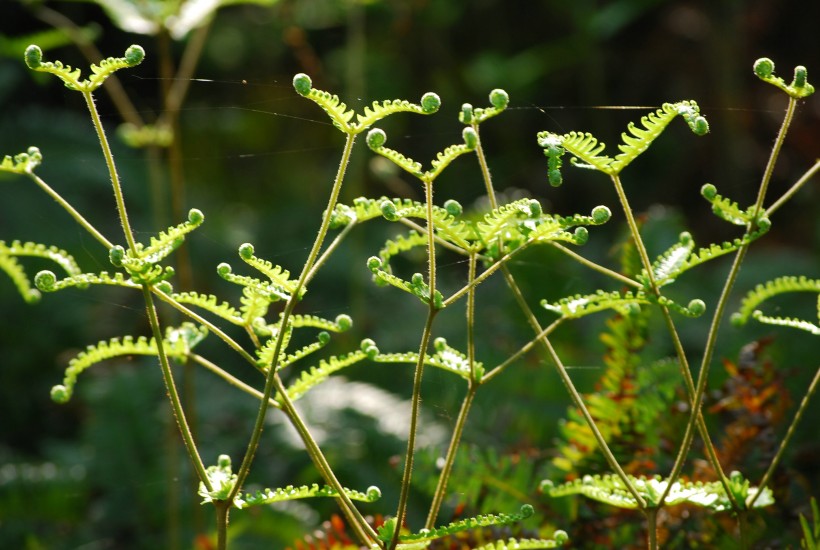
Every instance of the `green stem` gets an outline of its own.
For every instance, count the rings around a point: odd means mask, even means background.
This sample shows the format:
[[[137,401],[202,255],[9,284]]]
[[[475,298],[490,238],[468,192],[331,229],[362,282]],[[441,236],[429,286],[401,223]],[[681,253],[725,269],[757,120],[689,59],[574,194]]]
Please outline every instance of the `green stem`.
[[[481,382],[485,383],[496,376],[507,367],[533,348],[543,338],[547,336],[557,328],[565,319],[559,318],[543,330],[536,334],[536,336],[523,346],[516,352],[483,376]]]
[[[817,388],[820,378],[820,368],[819,366],[801,402],[799,408],[784,437],[781,441],[778,449],[772,461],[760,482],[758,485],[758,490],[746,503],[746,508],[751,509],[765,487],[769,482],[774,472],[783,456],[784,452],[796,430],[797,426],[801,420],[803,415],[808,408],[808,404]]]
[[[231,505],[231,501],[214,501],[217,521],[217,550],[227,550],[227,534],[229,519],[229,514]]]
[[[657,541],[657,513],[660,508],[650,507],[645,510],[647,522],[647,545],[649,550],[657,550],[658,546]]]
[[[467,418],[479,384],[471,381],[468,387],[467,393],[461,405],[459,412],[445,459],[444,465],[440,474],[425,526],[426,529],[434,529],[441,506],[446,495],[449,478],[453,468]]]
[[[820,159],[817,159],[814,165],[799,178],[797,182],[766,210],[765,216],[769,217],[796,193],[801,189],[803,185],[809,181],[820,169]]]
[[[364,518],[345,492],[344,488],[335,475],[329,463],[296,410],[277,372],[274,377],[276,389],[282,400],[282,409],[285,413],[299,434],[306,447],[308,454],[324,479],[339,495],[337,499],[352,528],[354,529],[361,540],[369,545],[378,540],[378,535]]]
[[[445,459],[445,462],[439,477],[425,526],[426,529],[433,529],[446,493],[450,475],[453,467],[468,415],[477,390],[481,383],[476,377],[475,362],[475,337],[474,332],[475,310],[475,285],[469,290],[466,311],[467,335],[467,355],[471,374],[466,395],[462,402]],[[471,253],[469,261],[468,276],[468,281],[472,282],[475,278],[476,268],[476,253]]]
[[[43,180],[33,172],[27,171],[27,175],[32,178],[35,183],[54,200],[81,226],[87,231],[99,242],[107,249],[111,249],[114,245],[107,239],[70,204],[60,195],[55,191]]]
[[[646,502],[634,486],[616,459],[573,383],[566,369],[548,338],[544,335],[539,341],[554,364],[561,380],[569,393],[574,405],[578,408],[590,428],[607,463],[618,476],[627,488],[642,510],[646,509]],[[538,335],[544,331],[530,308],[508,268],[505,266],[503,272],[508,285],[512,291],[520,308],[524,313],[534,332]]]
[[[691,405],[692,409],[681,449],[671,472],[677,473],[681,471],[685,456],[693,437],[693,424],[701,417],[701,409],[709,372],[716,346],[718,333],[733,286],[739,274],[742,263],[751,243],[747,242],[738,249],[717,302],[707,336],[700,370]],[[770,180],[782,145],[794,114],[796,103],[795,98],[790,98],[783,123],[778,133],[764,172],[753,209],[755,217],[761,212]],[[728,488],[728,482],[719,464],[714,464],[734,510],[739,511],[741,503],[737,502],[733,494]],[[757,230],[756,223],[750,223],[746,231],[746,235]],[[675,478],[669,478],[669,488]],[[717,456],[712,449],[710,456]]]
[[[151,291],[148,285],[143,285],[142,289],[153,337],[156,343],[163,378],[172,407],[173,413],[183,439],[185,446],[198,477],[209,491],[213,490],[200,456],[197,450],[196,444],[183,410],[179,394],[176,388],[168,357],[164,349],[163,337]]]
[[[237,480],[227,499],[230,503],[236,497],[249,473],[263,431],[270,398],[275,388],[280,387],[286,401],[286,394],[277,373],[278,360],[282,351],[284,337],[290,316],[295,308],[301,291],[318,257],[321,248],[328,231],[332,214],[338,199],[355,140],[355,134],[348,134],[340,163],[318,233],[305,262],[292,294],[285,306],[280,319],[283,330],[279,331],[260,404],[255,422],[243,461],[237,473]],[[306,429],[303,436],[308,438],[319,457],[323,455]],[[291,409],[289,416],[297,427],[301,420],[295,409]],[[359,525],[360,530],[366,532],[369,526],[365,522]],[[366,539],[361,541],[370,544],[374,541]]]
[[[410,424],[404,468],[396,517],[396,527],[389,545],[388,549],[393,550],[397,547],[401,528],[405,521],[414,461],[416,439],[421,401],[421,386],[423,375],[424,363],[428,348],[434,320],[439,310],[435,305],[436,279],[435,234],[433,223],[433,181],[424,180],[424,186],[425,192],[428,251],[429,308],[419,347],[418,359],[414,372]]]
[[[567,247],[553,241],[549,244],[572,258],[577,262],[588,267],[593,270],[617,280],[626,285],[635,288],[642,289],[643,287],[640,283],[615,271],[609,269],[585,258]]]
[[[93,96],[91,92],[83,91],[82,94],[86,102],[95,129],[99,139],[110,177],[115,197],[116,205],[120,220],[128,247],[136,256],[136,243],[129,222],[119,178],[111,149],[94,102]]]

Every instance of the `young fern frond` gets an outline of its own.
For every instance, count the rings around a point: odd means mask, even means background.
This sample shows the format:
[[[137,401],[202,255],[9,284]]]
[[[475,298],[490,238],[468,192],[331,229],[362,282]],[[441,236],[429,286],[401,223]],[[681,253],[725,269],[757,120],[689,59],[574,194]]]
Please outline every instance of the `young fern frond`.
[[[254,247],[249,243],[244,243],[239,248],[239,254],[242,260],[268,277],[273,285],[281,288],[287,291],[288,295],[292,294],[295,290],[297,285],[297,281],[290,279],[290,272],[277,265],[275,265],[254,255]],[[303,286],[300,290],[299,297],[301,299],[306,291]]]
[[[383,207],[382,206],[385,201],[392,201],[397,211],[414,205],[423,204],[407,199],[390,199],[383,196],[377,199],[372,199],[364,197],[359,197],[353,200],[353,206],[341,204],[337,204],[331,216],[330,227],[333,229],[346,226],[354,222],[361,222],[384,217]]]
[[[290,297],[290,289],[294,288],[286,278],[284,284],[278,281],[265,282],[254,277],[234,274],[231,265],[223,262],[217,266],[217,273],[225,280],[244,287],[253,292],[256,297],[263,297],[269,302],[275,302],[281,300],[288,300]],[[285,270],[283,273],[288,274]]]
[[[280,360],[275,369],[280,370],[288,366],[320,349],[329,343],[330,337],[329,332],[323,331],[317,335],[317,341],[309,344],[290,354],[279,353]],[[257,364],[263,371],[267,371],[271,366],[276,345],[276,338],[270,338],[263,347],[256,351],[258,357]]]
[[[390,272],[390,267],[389,263],[393,256],[403,253],[415,248],[424,247],[428,244],[428,239],[426,235],[421,234],[414,230],[410,230],[406,235],[400,235],[394,240],[390,240],[386,241],[384,246],[379,250],[379,257],[386,270]]]
[[[34,288],[22,265],[17,262],[16,257],[35,257],[49,260],[58,264],[70,276],[80,275],[82,271],[72,256],[67,252],[54,246],[47,246],[43,244],[30,242],[22,243],[16,240],[10,244],[0,241],[0,270],[5,271],[11,279],[18,291],[26,302],[33,303],[39,300],[40,292]]]
[[[524,504],[518,513],[508,514],[504,513],[480,515],[451,523],[445,526],[432,529],[423,529],[417,533],[399,536],[399,541],[403,543],[428,542],[462,532],[479,528],[505,526],[520,522],[533,515],[534,511],[532,505]],[[386,543],[391,540],[396,529],[395,518],[390,518],[378,531],[379,539]]]
[[[759,58],[754,65],[754,71],[757,77],[764,81],[777,87],[793,98],[800,99],[807,97],[813,94],[815,90],[814,86],[807,82],[807,69],[803,66],[796,66],[794,70],[794,79],[788,86],[783,79],[774,75],[775,64],[768,58]]]
[[[551,497],[560,497],[580,494],[597,501],[617,507],[628,509],[638,509],[638,504],[619,476],[612,474],[589,476],[556,486],[549,480],[542,481],[541,489]],[[731,510],[732,504],[721,482],[687,482],[675,481],[665,499],[663,505],[689,504],[708,508],[716,512]],[[629,475],[628,477],[637,491],[650,507],[657,507],[661,505],[660,499],[666,490],[669,482],[657,476],[649,478]],[[750,486],[736,471],[732,477],[731,488],[747,495],[754,495],[759,490]],[[755,504],[755,508],[768,506],[774,502],[771,489],[765,488]]]
[[[216,315],[229,322],[236,325],[244,325],[245,321],[238,310],[226,302],[220,302],[216,296],[202,294],[192,291],[188,292],[174,293],[169,296],[174,300],[180,303],[192,305],[198,307]]]
[[[681,101],[673,104],[666,103],[659,109],[641,118],[642,129],[630,122],[626,132],[621,133],[623,142],[618,147],[621,152],[614,157],[600,154],[605,150],[605,144],[597,140],[592,134],[573,131],[569,133],[561,135],[546,131],[537,134],[538,143],[545,150],[545,154],[550,160],[550,182],[554,185],[560,185],[560,157],[567,151],[573,155],[573,164],[578,167],[594,169],[612,176],[617,175],[636,158],[646,150],[676,116],[682,116],[693,132],[698,135],[705,135],[709,130],[707,120],[699,114],[699,108],[694,101]]]
[[[470,382],[472,375],[470,364],[466,355],[448,345],[444,338],[437,338],[434,342],[435,353],[424,355],[424,365],[435,367],[457,375]],[[418,352],[398,353],[378,354],[373,360],[378,363],[403,363],[416,364],[418,360]],[[480,382],[484,373],[484,365],[480,362],[474,362],[475,381]]]
[[[147,246],[137,242],[136,258],[144,262],[154,264],[160,261],[168,256],[182,244],[186,235],[200,226],[204,221],[204,215],[199,209],[190,209],[188,215],[187,220],[175,226],[170,227],[156,236],[152,236]],[[126,253],[131,256],[130,250]]]
[[[112,275],[105,271],[98,274],[84,273],[64,278],[58,280],[55,274],[51,271],[47,270],[43,270],[38,273],[34,279],[35,286],[42,292],[53,292],[71,287],[86,288],[90,285],[107,285],[118,286],[135,289],[140,289],[142,285],[131,279],[126,279],[126,275],[121,272],[116,272]]]
[[[370,340],[364,340],[362,344],[362,349],[340,356],[333,356],[327,359],[322,359],[318,366],[313,366],[308,370],[302,372],[298,380],[289,386],[286,391],[290,400],[295,401],[300,398],[308,391],[328,378],[334,373],[367,359],[373,359],[379,351]],[[281,404],[282,397],[278,395],[274,399]]]
[[[43,61],[43,54],[41,48],[35,45],[30,45],[25,52],[25,62],[31,70],[53,74],[62,80],[67,88],[78,91],[89,93],[100,87],[109,76],[118,70],[135,66],[141,63],[145,55],[143,48],[137,45],[130,46],[121,58],[110,57],[103,60],[97,65],[93,64],[90,66],[91,74],[86,80],[80,80],[81,71],[64,65],[59,61],[49,62]]]
[[[556,548],[561,546],[570,540],[568,536],[563,530],[557,530],[553,535],[554,539],[532,539],[510,538],[505,541],[498,541],[477,547],[476,550],[522,550],[533,549]]]
[[[820,279],[811,279],[804,276],[784,276],[758,285],[743,298],[739,311],[732,316],[732,322],[737,326],[743,326],[751,317],[763,323],[790,327],[807,331],[820,336],[820,324],[812,322],[793,318],[766,315],[758,309],[761,303],[777,295],[794,292],[813,292],[818,294],[818,319],[820,319]]]
[[[233,504],[238,508],[243,508],[299,499],[327,497],[333,498],[339,496],[338,492],[330,486],[325,485],[321,487],[317,484],[299,486],[289,486],[282,488],[261,490],[254,493],[246,493],[237,498]],[[376,486],[370,486],[365,493],[344,487],[344,492],[350,500],[372,503],[381,498],[381,492]]]
[[[683,268],[691,254],[695,244],[690,233],[686,232],[682,232],[679,236],[679,240],[659,257],[652,265],[652,270],[654,281],[658,287],[674,282],[675,278],[681,273]]]
[[[536,199],[524,198],[503,205],[485,214],[482,220],[477,222],[474,227],[478,238],[485,246],[489,246],[498,241],[503,235],[511,230],[517,231],[518,227],[522,220],[535,219],[542,215],[542,206]]]
[[[454,201],[448,201],[444,208],[436,206],[433,207],[431,222],[437,236],[463,249],[468,249],[472,246],[471,241],[474,237],[474,233],[469,224],[456,218],[455,214],[461,211],[460,205]],[[383,218],[389,221],[397,221],[403,218],[413,218],[426,219],[427,214],[426,205],[421,202],[396,199],[391,200],[386,199],[379,204]]]
[[[66,403],[71,397],[79,375],[88,368],[100,362],[116,357],[135,355],[143,355],[154,356],[158,353],[155,338],[125,336],[121,338],[113,338],[107,341],[101,341],[95,345],[89,345],[85,350],[69,361],[62,384],[54,386],[51,391],[51,398],[58,403]],[[163,340],[164,348],[168,357],[183,362],[192,349],[207,335],[207,329],[203,327],[198,327],[190,323],[184,323],[179,328],[169,327]]]
[[[37,147],[29,147],[26,153],[19,153],[13,157],[9,155],[4,156],[0,164],[0,171],[18,174],[27,174],[32,173],[34,169],[40,165],[43,157],[40,151]]]
[[[347,314],[340,314],[333,321],[323,318],[317,316],[309,315],[292,314],[288,320],[288,325],[294,328],[309,327],[339,333],[349,330],[352,326],[352,320]],[[281,314],[280,321],[277,325],[281,324]]]
[[[375,128],[368,132],[366,139],[369,148],[376,153],[386,158],[421,181],[428,183],[432,183],[450,163],[461,155],[474,150],[477,144],[477,137],[475,131],[470,127],[465,127],[462,134],[465,143],[448,146],[445,150],[439,152],[431,164],[431,169],[423,172],[421,163],[385,146],[387,137],[383,130]]]
[[[311,80],[307,75],[301,73],[296,75],[293,80],[293,86],[297,93],[313,101],[327,113],[335,127],[346,134],[354,135],[360,133],[379,120],[393,113],[406,112],[421,114],[431,114],[436,112],[440,106],[440,98],[435,94],[430,92],[424,95],[421,100],[421,104],[417,105],[405,100],[386,100],[381,103],[375,102],[369,107],[365,107],[364,114],[356,114],[357,122],[350,123],[356,113],[352,110],[348,109],[338,96],[313,88]]]
[[[499,114],[505,110],[509,103],[509,97],[506,91],[502,89],[495,89],[490,92],[489,97],[491,106],[486,108],[474,108],[471,104],[467,103],[463,104],[461,112],[459,114],[459,121],[465,124],[477,126],[486,120]]]
[[[546,309],[566,318],[579,318],[594,313],[609,309],[613,309],[623,314],[629,314],[640,310],[640,304],[652,304],[651,300],[645,292],[641,291],[633,292],[629,291],[622,293],[618,291],[607,292],[600,290],[593,294],[585,295],[578,295],[563,298],[553,303],[542,300],[541,305]]]
[[[701,191],[701,195],[712,204],[712,209],[713,213],[722,219],[736,225],[745,226],[749,224],[752,220],[752,213],[748,210],[743,210],[739,207],[738,203],[720,195],[714,185],[707,183],[702,186]]]
[[[373,274],[376,284],[381,285],[389,284],[404,291],[414,295],[420,299],[424,304],[429,304],[431,298],[429,285],[424,282],[424,276],[420,273],[414,273],[410,281],[407,281],[385,270],[381,259],[374,256],[368,259],[367,265]],[[439,309],[444,308],[444,302],[443,297],[437,289],[432,298],[434,306]]]

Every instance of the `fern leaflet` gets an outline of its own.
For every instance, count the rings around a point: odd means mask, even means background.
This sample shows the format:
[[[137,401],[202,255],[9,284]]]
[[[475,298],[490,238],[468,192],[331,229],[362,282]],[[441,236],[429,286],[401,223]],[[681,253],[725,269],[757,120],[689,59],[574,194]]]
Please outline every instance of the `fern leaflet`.
[[[294,401],[298,399],[312,388],[328,378],[332,374],[359,362],[375,354],[367,350],[358,350],[345,355],[331,357],[326,360],[321,360],[318,367],[314,366],[308,370],[301,373],[299,379],[287,388],[287,394],[290,399]],[[275,399],[281,403],[282,399],[278,394]]]
[[[26,153],[20,153],[12,157],[8,155],[4,156],[0,164],[0,171],[21,174],[25,174],[33,172],[34,168],[40,165],[43,157],[40,151],[37,147],[29,147]]]
[[[233,502],[237,508],[246,508],[246,507],[298,499],[324,497],[338,497],[339,493],[331,487],[326,485],[321,487],[316,483],[309,486],[305,485],[298,487],[290,486],[274,489],[265,489],[252,494],[247,492]],[[374,502],[381,497],[381,491],[373,485],[364,492],[357,491],[345,488],[344,493],[352,500],[366,502]]]

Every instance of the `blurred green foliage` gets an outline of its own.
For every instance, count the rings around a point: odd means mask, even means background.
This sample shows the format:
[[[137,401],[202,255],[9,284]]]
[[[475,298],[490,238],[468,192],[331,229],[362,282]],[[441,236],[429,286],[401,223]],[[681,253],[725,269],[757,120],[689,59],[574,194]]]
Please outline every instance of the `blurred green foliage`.
[[[686,130],[660,140],[630,179],[643,190],[635,210],[645,213],[648,244],[661,252],[687,219],[699,242],[726,238],[717,219],[707,218],[697,189],[712,180],[730,195],[744,198],[756,184],[781,115],[781,96],[752,76],[750,61],[761,55],[820,71],[816,34],[820,4],[798,0],[706,3],[662,0],[433,2],[429,1],[281,0],[269,7],[239,5],[222,9],[215,18],[180,118],[187,205],[202,209],[209,219],[189,245],[196,266],[195,286],[200,292],[229,291],[212,271],[244,241],[253,241],[259,254],[284,265],[300,266],[309,244],[302,240],[336,171],[341,139],[289,86],[293,73],[307,72],[318,87],[340,93],[358,106],[380,98],[411,97],[433,90],[443,98],[442,113],[430,119],[396,117],[385,124],[393,145],[420,159],[459,139],[456,117],[462,101],[482,104],[489,90],[501,86],[511,94],[510,111],[481,129],[496,184],[511,196],[531,194],[554,212],[584,211],[615,198],[596,178],[573,172],[573,182],[556,191],[547,185],[545,164],[534,138],[536,131],[590,128],[611,142],[636,112],[597,108],[601,106],[653,106],[683,98],[696,98],[711,121],[713,135],[705,140],[678,139]],[[193,482],[176,440],[158,371],[152,361],[113,365],[90,372],[69,407],[55,406],[47,396],[73,351],[113,335],[144,332],[144,312],[136,297],[119,292],[67,291],[31,308],[0,280],[0,546],[11,548],[185,548],[212,529],[191,504]],[[74,66],[87,65],[65,37],[42,21],[42,6],[59,11],[82,28],[103,52],[118,52],[137,40],[148,52],[145,64],[122,79],[125,88],[147,120],[160,113],[157,42],[116,29],[99,6],[89,3],[5,1],[0,9],[0,154],[12,154],[36,144],[46,157],[39,173],[108,234],[116,234],[113,204],[95,137],[78,98],[25,69],[21,46],[34,39]],[[513,471],[512,486],[500,487],[471,473],[467,494],[448,502],[488,513],[522,494],[535,503],[539,464],[547,462],[569,399],[544,358],[531,355],[480,394],[468,425],[463,460],[487,473]],[[352,349],[363,335],[374,338],[385,352],[414,346],[390,320],[399,320],[415,335],[423,322],[413,302],[372,286],[363,261],[382,244],[385,233],[358,233],[332,260],[312,291],[311,313],[332,317],[343,312],[353,316],[357,330],[337,339],[338,350]],[[329,457],[349,486],[380,485],[387,503],[396,500],[402,442],[379,421],[384,412],[344,405],[332,416],[318,409],[312,425],[328,436]],[[69,219],[25,180],[0,178],[0,238],[54,243],[100,270],[108,261]],[[805,189],[790,206],[790,216],[777,216],[766,245],[751,257],[738,285],[744,288],[789,271],[819,276],[820,212],[816,187]],[[242,454],[256,403],[202,373],[196,373],[197,430],[205,459]],[[283,548],[334,511],[333,502],[236,514],[234,548]],[[786,466],[792,493],[767,516],[771,544],[799,539],[796,508],[820,487],[816,430],[807,425]],[[478,354],[486,365],[500,360],[526,341],[528,332],[500,280],[480,287],[485,302]],[[526,294],[548,299],[589,289],[585,272],[548,251],[534,250],[519,257],[513,268]],[[269,485],[273,479],[296,484],[316,482],[316,474],[283,426],[272,421],[250,482]],[[772,185],[784,190],[820,152],[820,93],[803,103]],[[592,391],[601,371],[603,321],[584,321],[564,329],[556,342],[583,391]],[[151,232],[174,221],[153,207],[144,155],[119,143],[115,152],[137,232]],[[428,460],[420,460],[418,497],[424,496],[425,469],[435,468],[437,433],[452,426],[461,389],[433,371],[426,378]],[[420,197],[421,192],[358,145],[344,201],[362,194]],[[798,335],[778,333],[768,352],[799,396],[816,364],[816,348]],[[352,372],[400,404],[409,395],[411,369],[367,365]],[[437,184],[469,210],[481,193],[474,165],[454,165]],[[605,517],[594,507],[540,502],[545,525]],[[734,358],[744,344],[773,333],[762,326],[742,333],[724,326],[719,354]],[[718,292],[722,270],[689,282],[708,303]],[[615,254],[619,236],[594,233],[587,248],[600,255]],[[98,104],[110,131],[121,122],[107,96],[98,93]],[[443,285],[460,282],[463,265],[440,262]],[[440,334],[459,346],[459,334],[447,334],[447,311],[441,314]],[[266,234],[291,244],[285,249],[269,249]],[[650,337],[654,357],[670,353]],[[698,324],[682,338],[703,338]],[[634,541],[638,535],[623,530],[618,541]],[[726,374],[713,368],[716,386]]]

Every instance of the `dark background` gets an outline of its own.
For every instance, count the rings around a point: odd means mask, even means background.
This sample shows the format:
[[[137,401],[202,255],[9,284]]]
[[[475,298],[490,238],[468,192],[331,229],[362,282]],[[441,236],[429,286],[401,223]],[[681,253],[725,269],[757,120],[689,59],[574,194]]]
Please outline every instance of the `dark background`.
[[[485,106],[490,89],[503,87],[511,96],[509,111],[481,127],[496,186],[510,197],[530,194],[548,210],[564,215],[618,202],[604,177],[566,167],[562,188],[548,187],[545,160],[534,139],[537,131],[585,130],[614,145],[626,125],[668,100],[695,99],[711,123],[711,134],[698,139],[676,122],[624,176],[636,212],[646,216],[653,253],[660,253],[683,227],[701,244],[735,237],[732,228],[712,216],[698,191],[706,181],[742,204],[751,203],[786,105],[785,95],[754,78],[751,67],[757,57],[770,56],[787,83],[796,64],[807,65],[811,83],[820,70],[819,3],[793,0],[687,2],[655,0],[540,2],[485,0],[469,2],[312,0],[225,8],[216,15],[195,78],[180,116],[186,208],[200,207],[208,221],[189,239],[196,290],[236,299],[235,290],[213,273],[220,260],[237,264],[236,247],[250,240],[260,256],[298,272],[314,234],[344,141],[316,106],[295,95],[290,84],[293,74],[307,71],[316,87],[336,93],[357,110],[377,98],[418,100],[425,91],[437,91],[444,105],[434,117],[395,116],[384,122],[391,146],[422,162],[461,137],[457,114],[463,101]],[[8,282],[0,287],[0,546],[36,548],[155,548],[176,540],[186,549],[197,533],[209,532],[207,510],[193,509],[183,453],[177,449],[159,374],[151,361],[96,366],[81,376],[76,397],[64,407],[47,398],[69,359],[87,344],[122,334],[146,333],[140,297],[108,288],[50,294],[34,307],[25,305]],[[45,156],[38,173],[112,239],[119,235],[106,171],[80,95],[27,70],[21,58],[27,35],[49,28],[37,15],[40,4],[5,0],[0,5],[0,154],[15,154],[37,144]],[[384,351],[408,351],[416,348],[422,308],[396,291],[373,290],[364,262],[390,234],[390,227],[355,233],[315,282],[303,312],[330,317],[346,312],[355,318],[354,332],[334,339],[333,352],[349,351],[363,337],[373,337]],[[476,403],[466,443],[507,453],[536,449],[546,457],[569,401],[546,360],[533,354],[518,374],[509,371]],[[377,407],[340,407],[336,424],[316,413],[331,459],[349,487],[381,486],[386,499],[368,511],[392,511],[398,478],[392,458],[402,452],[404,443],[379,424]],[[106,270],[106,253],[28,180],[3,176],[0,239],[40,241],[70,250],[88,271]],[[751,256],[738,284],[739,291],[781,274],[820,276],[817,255],[820,228],[816,185],[809,185],[773,219],[774,228]],[[81,2],[44,3],[90,31],[103,54],[119,56],[132,42],[142,44],[148,56],[141,66],[118,74],[137,109],[149,122],[161,112],[157,40],[117,30],[97,5]],[[199,437],[206,464],[225,452],[240,462],[256,403],[200,373],[195,378]],[[811,336],[755,327],[740,331],[725,325],[719,357],[735,357],[744,343],[775,335],[768,351],[799,400],[816,366],[817,345]],[[152,195],[145,154],[112,139],[135,229],[143,238],[172,223],[166,189]],[[528,332],[499,280],[483,287],[481,360],[492,366],[526,342]],[[284,547],[333,507],[314,512],[300,507],[236,514],[237,548]],[[802,102],[772,182],[770,198],[780,196],[820,155],[820,94]],[[514,268],[533,301],[592,290],[588,273],[543,251],[520,257]],[[262,487],[317,482],[314,471],[281,428],[268,430],[252,481]],[[420,186],[399,174],[383,175],[360,139],[343,201],[359,195],[422,197]],[[817,407],[814,403],[791,455],[788,470],[806,485],[780,518],[790,528],[817,488]],[[557,339],[569,363],[594,368],[573,370],[583,390],[590,391],[601,370],[598,321],[567,328]],[[430,372],[426,403],[432,441],[452,425],[463,388],[444,373]],[[471,210],[483,192],[474,163],[456,163],[437,183],[437,201],[455,197]],[[380,398],[407,399],[411,369],[380,370],[371,365],[350,374],[383,391]],[[681,281],[682,288],[713,303],[727,265],[719,262]],[[592,231],[590,255],[610,259],[619,234]],[[437,332],[463,348],[460,311],[440,318]],[[105,92],[97,92],[97,104],[111,137],[121,120]],[[76,48],[67,45],[44,54],[86,71],[87,64]],[[441,262],[443,284],[455,285],[463,275],[463,264]],[[696,322],[683,336],[697,347],[704,327]],[[813,303],[796,303],[802,317],[812,319]],[[214,340],[204,348],[218,358],[224,352]],[[175,60],[182,54],[183,43],[171,45]],[[715,387],[726,376],[715,364]],[[599,107],[649,106],[638,110]]]

